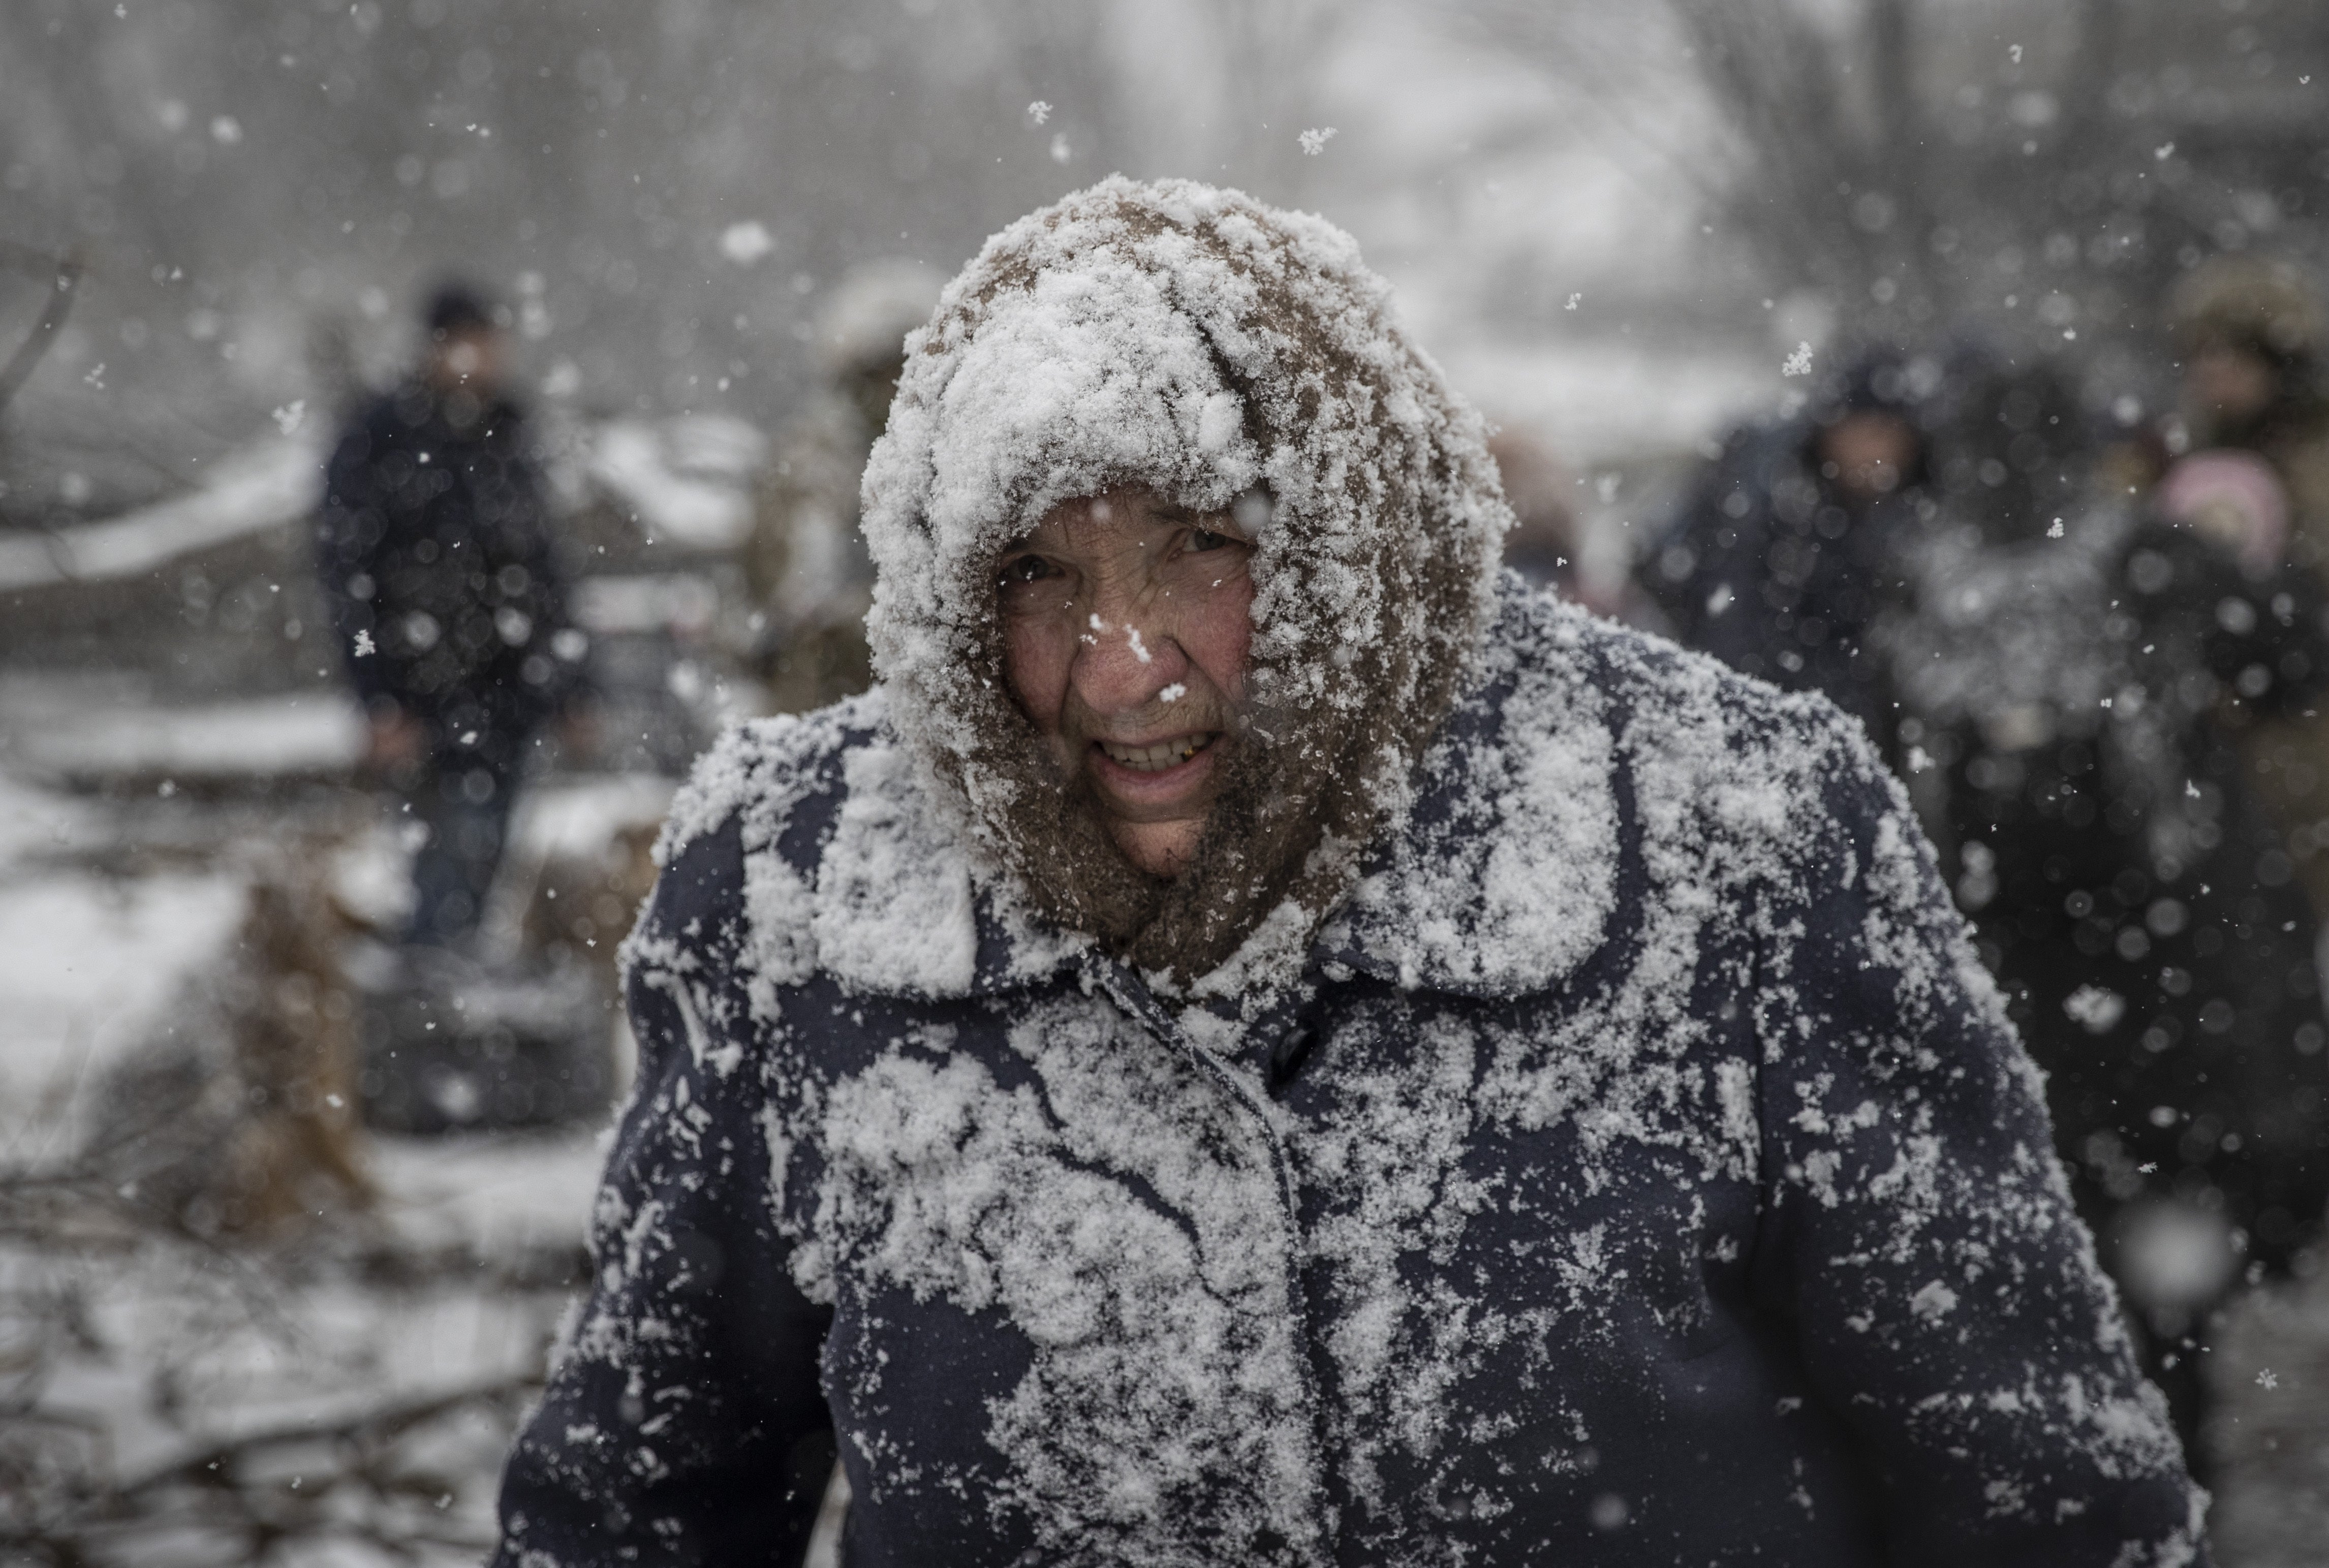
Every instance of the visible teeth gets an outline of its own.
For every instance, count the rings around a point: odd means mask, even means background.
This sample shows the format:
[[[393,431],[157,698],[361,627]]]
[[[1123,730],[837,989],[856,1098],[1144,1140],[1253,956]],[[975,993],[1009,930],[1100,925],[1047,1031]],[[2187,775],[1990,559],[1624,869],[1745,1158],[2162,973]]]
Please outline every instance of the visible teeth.
[[[1214,737],[1201,734],[1186,736],[1143,746],[1133,746],[1101,741],[1102,749],[1115,763],[1139,771],[1158,771],[1183,762],[1208,745]]]

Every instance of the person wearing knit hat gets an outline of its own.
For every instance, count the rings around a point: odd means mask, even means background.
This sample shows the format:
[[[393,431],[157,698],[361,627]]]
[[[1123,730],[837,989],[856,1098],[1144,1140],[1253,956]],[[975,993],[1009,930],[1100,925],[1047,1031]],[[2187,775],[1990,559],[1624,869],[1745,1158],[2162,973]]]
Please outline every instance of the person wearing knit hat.
[[[837,1453],[850,1564],[1891,1563],[2193,1563],[2204,1513],[2051,1156],[2039,1084],[1968,946],[1901,792],[1830,703],[1772,689],[1525,587],[1496,566],[1507,514],[1480,418],[1402,329],[1348,235],[1223,189],[1116,177],[1028,216],[987,241],[918,331],[863,487],[876,686],[835,707],[731,731],[674,804],[658,889],[627,947],[627,990],[642,1063],[595,1207],[593,1280],[504,1475],[499,1563],[798,1562]]]

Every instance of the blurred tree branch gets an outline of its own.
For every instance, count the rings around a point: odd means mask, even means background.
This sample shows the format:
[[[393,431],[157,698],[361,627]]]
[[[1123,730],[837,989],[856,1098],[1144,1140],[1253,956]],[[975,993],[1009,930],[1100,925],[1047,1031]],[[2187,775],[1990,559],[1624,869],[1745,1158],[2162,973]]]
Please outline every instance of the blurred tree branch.
[[[0,266],[36,278],[44,275],[50,279],[50,296],[29,334],[0,369],[0,411],[4,411],[54,341],[71,310],[74,292],[84,268],[74,256],[55,257],[12,241],[0,240]]]

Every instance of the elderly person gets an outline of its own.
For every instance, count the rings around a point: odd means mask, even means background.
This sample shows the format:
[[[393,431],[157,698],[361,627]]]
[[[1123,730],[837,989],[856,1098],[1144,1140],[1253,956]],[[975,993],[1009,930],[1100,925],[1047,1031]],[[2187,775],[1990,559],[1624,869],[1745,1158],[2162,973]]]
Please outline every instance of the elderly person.
[[[643,1063],[595,1214],[597,1275],[505,1478],[502,1563],[797,1562],[835,1445],[852,1492],[844,1562],[907,1563],[2184,1563],[2199,1560],[2202,1507],[2061,1183],[2034,1076],[1967,948],[1906,806],[1858,731],[1821,699],[1786,696],[1497,577],[1504,507],[1479,420],[1389,319],[1385,288],[1330,225],[1200,185],[1110,180],[993,239],[913,338],[895,410],[865,477],[878,688],[831,709],[744,728],[704,763],[669,824],[665,876],[628,955]]]

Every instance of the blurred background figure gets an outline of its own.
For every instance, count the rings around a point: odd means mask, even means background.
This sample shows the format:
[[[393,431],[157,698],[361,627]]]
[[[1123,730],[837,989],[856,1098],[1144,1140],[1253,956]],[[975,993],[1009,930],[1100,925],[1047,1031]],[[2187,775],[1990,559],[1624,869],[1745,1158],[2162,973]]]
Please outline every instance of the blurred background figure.
[[[519,775],[551,718],[564,717],[580,737],[583,635],[568,624],[563,576],[544,513],[542,478],[527,446],[524,416],[507,390],[507,333],[483,296],[460,285],[446,285],[426,305],[427,343],[415,372],[356,412],[332,453],[316,538],[319,575],[336,643],[368,721],[367,765],[403,797],[406,812],[426,830],[413,863],[414,900],[407,943],[457,952],[470,947],[500,860]]]
[[[2290,713],[2315,699],[2324,658],[2317,581],[2271,548],[2285,528],[2285,502],[2261,464],[2205,486],[2210,506],[2200,523],[2096,490],[2092,448],[2076,397],[2052,371],[1967,352],[1953,357],[1932,404],[1928,461],[1934,506],[1900,540],[1906,596],[1878,631],[1903,704],[1909,770],[1938,769],[1947,787],[1933,836],[2018,1027],[2048,1080],[2056,1138],[2079,1203],[2140,1318],[2150,1361],[2196,1454],[2206,1398],[2202,1358],[2211,1312],[2242,1277],[2287,1276],[2317,1238],[2329,1188],[2329,1103],[2312,914],[2247,779],[2239,743],[2259,720]]]
[[[872,679],[863,621],[871,601],[872,568],[858,527],[859,480],[872,443],[882,433],[904,358],[903,338],[929,320],[941,283],[933,268],[894,258],[859,266],[837,285],[816,324],[816,340],[825,379],[819,392],[775,442],[745,552],[746,580],[756,615],[751,654],[773,712],[803,712],[865,689]]]
[[[1890,350],[1872,349],[1850,361],[1792,418],[1741,428],[1730,437],[1663,530],[1645,562],[1644,585],[1670,619],[1678,640],[1786,689],[1820,690],[1860,719],[1888,756],[1894,748],[1893,700],[1888,670],[1868,645],[1868,634],[1891,593],[1891,558],[1903,519],[1917,515],[1928,474],[1915,407],[1919,386],[1929,392],[1933,370]]]
[[[2329,401],[2323,397],[2319,360],[2323,325],[2319,299],[2293,266],[2243,255],[2215,258],[2186,277],[2171,296],[2171,324],[2183,371],[2180,420],[2161,444],[2158,503],[2165,512],[2223,530],[2252,519],[2247,547],[2255,553],[2287,555],[2318,579],[2329,583]],[[2259,793],[2281,831],[2318,915],[2329,909],[2329,722],[2291,711],[2257,724],[2242,745]],[[2261,493],[2277,480],[2279,494],[2268,500]]]
[[[1504,541],[1504,564],[1533,586],[1548,588],[1603,615],[1637,624],[1656,625],[1657,610],[1633,581],[1627,541],[1596,530],[1576,504],[1582,481],[1541,441],[1517,428],[1498,427],[1488,440],[1515,521]]]

